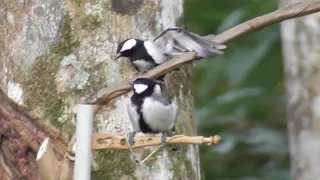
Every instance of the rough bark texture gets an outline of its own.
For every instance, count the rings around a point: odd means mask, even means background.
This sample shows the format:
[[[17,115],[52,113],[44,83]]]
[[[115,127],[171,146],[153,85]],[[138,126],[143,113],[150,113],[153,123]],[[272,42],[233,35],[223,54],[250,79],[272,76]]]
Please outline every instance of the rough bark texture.
[[[65,153],[67,141],[64,137],[60,135],[56,129],[48,124],[42,124],[43,121],[29,115],[29,112],[25,108],[18,105],[14,102],[0,89],[0,161],[0,177],[4,179],[38,179],[37,174],[35,161],[36,155],[35,155],[45,137],[50,136],[53,141],[53,146],[56,151],[56,156],[60,161]]]
[[[282,28],[283,50],[285,61],[285,74],[287,97],[287,114],[291,157],[292,179],[307,180],[318,179],[320,176],[320,118],[320,42],[320,13],[315,14],[283,22],[281,28]],[[296,2],[295,0],[281,0],[281,6]]]
[[[31,111],[33,115],[45,119],[69,137],[73,135],[74,131],[73,107],[77,104],[88,100],[102,88],[115,85],[121,81],[134,77],[137,73],[130,65],[127,59],[116,61],[112,60],[119,42],[130,37],[145,39],[152,38],[167,27],[183,25],[183,0],[177,0],[98,0],[94,1],[84,0],[28,0],[12,1],[0,0],[0,25],[2,29],[0,33],[0,87],[11,98]],[[94,152],[92,179],[200,179],[199,159],[197,146],[185,145],[182,153],[174,153],[168,150],[161,151],[140,167],[135,164],[128,151],[111,151],[107,150]],[[12,114],[0,118],[1,147],[0,162],[0,174],[5,171],[9,178],[15,173],[20,174],[11,167],[10,162],[18,162],[7,158],[14,155],[14,146],[18,146],[22,138],[16,127],[26,130],[31,131],[36,139],[32,140],[35,145],[22,144],[27,147],[21,153],[22,162],[29,161],[20,167],[30,173],[24,177],[29,178],[36,178],[35,167],[35,152],[42,140],[50,135],[43,132],[44,126],[32,123],[34,118],[22,118],[27,115],[22,112],[17,117]],[[182,71],[170,73],[168,84],[170,91],[170,95],[178,97],[180,107],[177,125],[178,134],[196,135],[193,114],[193,100],[191,90],[191,70],[184,67]],[[125,95],[111,102],[107,107],[103,107],[95,119],[95,132],[111,132],[122,135],[128,132],[131,128],[126,111],[126,106],[129,101],[129,96]],[[154,148],[143,148],[135,151],[139,157],[145,157]],[[19,112],[20,110],[14,109],[10,112]],[[1,106],[6,106],[1,99]],[[11,141],[14,136],[18,141]],[[61,145],[67,143],[61,140]],[[9,138],[3,138],[10,134]]]

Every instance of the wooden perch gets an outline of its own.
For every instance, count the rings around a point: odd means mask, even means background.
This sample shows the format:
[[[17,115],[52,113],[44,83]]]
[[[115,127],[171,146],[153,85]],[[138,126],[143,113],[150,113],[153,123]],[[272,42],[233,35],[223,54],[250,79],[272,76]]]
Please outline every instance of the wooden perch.
[[[69,160],[64,158],[64,160],[60,162],[57,158],[55,154],[51,143],[50,138],[46,138],[42,144],[41,145],[39,150],[37,154],[36,160],[39,174],[42,180],[65,180],[70,179],[70,175]]]
[[[125,137],[121,136],[119,136],[107,133],[104,134],[100,133],[93,133],[92,140],[92,148],[93,150],[104,149],[113,149],[124,150],[129,149],[129,147],[126,142],[127,142]],[[212,137],[195,136],[193,137],[185,136],[181,136],[177,135],[172,137],[167,137],[167,143],[170,144],[205,144],[209,145],[213,144],[217,144],[220,142],[221,138],[220,136],[216,135]],[[142,147],[160,145],[161,143],[161,137],[159,136],[136,136],[134,139],[135,143],[133,144],[132,148],[138,148]]]
[[[320,0],[310,0],[294,4],[288,5],[287,7],[281,8],[273,12],[253,19],[245,22],[226,31],[216,36],[212,40],[219,43],[225,43],[254,31],[256,31],[273,24],[281,22],[285,20],[303,16],[314,13],[320,11]],[[191,52],[173,58],[151,70],[142,76],[140,77],[151,78],[156,78],[161,76],[170,71],[190,62],[195,60],[195,53]],[[111,88],[103,89],[96,95],[97,100],[92,104],[95,104],[95,114],[98,112],[102,105],[106,104],[111,100],[116,98],[130,91],[130,87],[127,82],[122,82],[119,86],[115,88]]]

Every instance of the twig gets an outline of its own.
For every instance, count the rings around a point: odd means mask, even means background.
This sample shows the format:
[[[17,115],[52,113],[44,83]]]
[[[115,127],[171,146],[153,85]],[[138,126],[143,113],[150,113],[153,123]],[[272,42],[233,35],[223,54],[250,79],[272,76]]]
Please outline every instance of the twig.
[[[273,24],[281,22],[285,20],[307,15],[320,11],[320,0],[309,0],[287,6],[288,7],[281,8],[273,12],[253,19],[243,23],[224,32],[216,36],[212,40],[219,43],[225,43],[235,39],[251,32],[256,31]],[[181,56],[173,58],[151,70],[141,77],[150,78],[156,78],[161,76],[168,72],[181,66],[187,63],[195,60],[195,53],[189,52]],[[92,104],[95,104],[95,113],[97,113],[102,106],[106,104],[111,100],[116,98],[130,91],[130,87],[127,82],[122,82],[118,87],[110,89],[109,88],[101,90],[97,96],[97,100]]]
[[[154,154],[164,145],[162,144],[161,143],[158,147],[145,158],[139,163],[139,167],[141,165]],[[174,139],[175,139],[179,137],[187,137],[183,135],[177,135],[175,136],[168,140],[167,140],[166,144],[167,143],[173,140]],[[220,136],[215,136],[219,138],[216,140],[220,141]]]
[[[126,138],[122,136],[119,136],[108,133],[103,134],[101,133],[93,133],[92,140],[92,148],[93,150],[102,149],[117,149],[124,150],[129,149],[129,147],[126,143]],[[217,144],[220,142],[221,138],[220,136],[216,135],[212,137],[194,136],[193,137],[185,136],[177,135],[179,136],[167,137],[167,143],[170,144],[206,144],[208,145]],[[161,137],[159,136],[136,136],[134,139],[135,143],[132,146],[133,149],[142,147],[160,145],[161,143]]]
[[[158,147],[145,158],[139,163],[139,167],[140,166],[153,155],[164,145],[160,144]]]
[[[307,0],[302,2],[294,4],[289,5],[285,7],[279,9],[271,13],[257,17],[253,19],[240,24],[218,35],[212,39],[210,39],[218,43],[225,43],[254,31],[257,31],[263,28],[286,20],[303,16],[315,13],[320,11],[320,1],[318,0]]]

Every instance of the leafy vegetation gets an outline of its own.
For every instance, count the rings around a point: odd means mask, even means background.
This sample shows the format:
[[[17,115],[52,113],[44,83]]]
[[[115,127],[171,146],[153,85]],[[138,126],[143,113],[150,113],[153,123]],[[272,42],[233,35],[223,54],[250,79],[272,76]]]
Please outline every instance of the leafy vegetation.
[[[199,60],[195,69],[194,86],[195,91],[196,117],[199,134],[208,136],[218,134],[222,136],[223,140],[218,146],[212,147],[201,146],[200,153],[202,169],[207,179],[244,179],[248,180],[263,179],[281,180],[290,178],[289,169],[289,158],[285,116],[284,99],[283,66],[279,25],[274,25],[257,32],[253,33],[229,43],[224,56],[212,59]],[[211,0],[185,0],[185,15],[186,25],[189,30],[203,35],[213,33],[217,34],[240,23],[263,14],[273,11],[277,8],[277,1],[259,0],[247,0],[239,1],[227,0],[223,1]]]

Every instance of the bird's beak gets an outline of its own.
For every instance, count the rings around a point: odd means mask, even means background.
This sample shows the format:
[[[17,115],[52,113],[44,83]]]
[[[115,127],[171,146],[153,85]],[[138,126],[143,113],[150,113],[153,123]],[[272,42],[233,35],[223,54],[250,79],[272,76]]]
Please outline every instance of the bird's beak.
[[[115,60],[122,56],[122,53],[120,52],[118,53],[117,53],[114,59]]]
[[[133,81],[129,81],[128,84],[131,86],[133,86]]]

